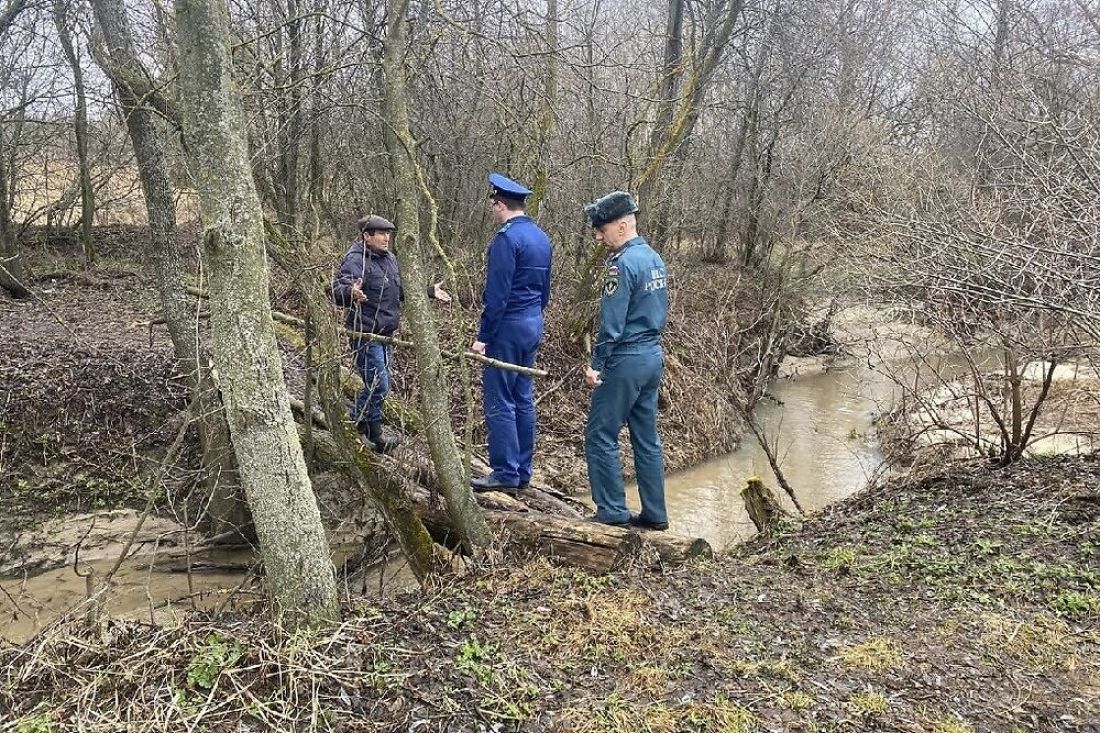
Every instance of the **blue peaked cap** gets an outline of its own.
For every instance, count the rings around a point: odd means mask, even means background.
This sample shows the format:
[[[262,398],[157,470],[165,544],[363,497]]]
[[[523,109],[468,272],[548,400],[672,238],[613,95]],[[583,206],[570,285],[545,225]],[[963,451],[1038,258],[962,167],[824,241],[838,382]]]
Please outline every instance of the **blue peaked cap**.
[[[531,194],[533,192],[521,184],[499,173],[491,173],[488,177],[488,181],[493,190],[493,194],[497,194],[513,198],[518,198],[522,199]]]

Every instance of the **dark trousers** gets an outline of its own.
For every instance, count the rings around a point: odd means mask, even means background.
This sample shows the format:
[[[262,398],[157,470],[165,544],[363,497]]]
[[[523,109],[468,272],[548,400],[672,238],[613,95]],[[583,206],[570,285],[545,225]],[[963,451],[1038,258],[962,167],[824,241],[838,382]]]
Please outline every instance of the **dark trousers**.
[[[626,505],[618,436],[624,424],[628,427],[634,455],[634,464],[644,518],[654,522],[667,522],[664,494],[664,468],[661,441],[657,431],[658,390],[663,370],[663,356],[658,346],[644,353],[613,355],[601,375],[602,383],[592,393],[586,431],[585,450],[592,497],[596,505],[598,519],[613,522],[628,521],[630,513]]]
[[[352,341],[356,371],[363,380],[364,386],[350,411],[350,416],[353,422],[360,424],[382,420],[382,407],[384,398],[390,389],[389,367],[392,355],[392,347],[376,342],[357,339]]]
[[[533,396],[533,379],[529,376],[488,366],[483,369],[483,407],[488,430],[488,447],[489,461],[494,477],[505,484],[516,486],[530,481],[536,433],[536,419]],[[500,335],[488,346],[486,356],[522,366],[534,366],[536,356],[543,329],[542,314],[526,318],[505,320],[500,327]]]

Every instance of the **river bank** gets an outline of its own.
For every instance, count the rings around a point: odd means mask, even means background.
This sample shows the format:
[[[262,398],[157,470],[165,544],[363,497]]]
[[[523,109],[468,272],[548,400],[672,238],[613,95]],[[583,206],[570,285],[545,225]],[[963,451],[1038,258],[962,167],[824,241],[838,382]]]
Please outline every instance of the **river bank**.
[[[131,621],[107,623],[95,636],[71,626],[52,629],[26,645],[1,652],[0,705],[6,719],[48,730],[185,730],[197,728],[242,730],[427,731],[867,731],[1092,733],[1100,719],[1100,494],[1100,462],[1087,456],[1034,459],[1002,470],[979,464],[942,470],[918,480],[888,482],[829,508],[804,524],[716,559],[655,574],[649,570],[599,577],[552,566],[542,560],[492,569],[430,592],[350,604],[338,629],[288,637],[251,614],[212,619],[194,614],[167,628]]]

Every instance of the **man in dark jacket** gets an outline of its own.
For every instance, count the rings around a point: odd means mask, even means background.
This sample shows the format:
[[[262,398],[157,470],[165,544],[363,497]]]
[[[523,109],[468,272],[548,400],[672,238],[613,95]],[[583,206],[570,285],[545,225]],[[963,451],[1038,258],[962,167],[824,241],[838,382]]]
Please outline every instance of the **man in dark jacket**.
[[[370,215],[358,220],[361,237],[353,242],[344,256],[332,287],[334,303],[346,308],[345,324],[348,330],[358,333],[392,336],[399,326],[401,305],[404,299],[401,276],[397,260],[389,250],[390,241],[395,225],[381,216]],[[398,439],[387,437],[382,430],[382,411],[383,401],[390,388],[390,368],[393,346],[353,335],[351,341],[356,369],[365,384],[351,409],[351,418],[361,433],[365,434],[378,452],[387,452],[400,443]],[[436,285],[429,287],[429,296],[445,301],[451,298]]]
[[[549,302],[552,250],[549,238],[524,210],[524,203],[531,190],[505,176],[495,173],[489,176],[492,214],[500,227],[488,247],[486,282],[483,297],[484,306],[477,338],[472,347],[473,351],[501,361],[523,366],[534,366],[536,354],[543,334],[543,312]],[[475,491],[502,491],[512,494],[530,482],[536,430],[532,377],[486,365],[483,371],[483,405],[488,431],[488,449],[491,475],[471,481]]]

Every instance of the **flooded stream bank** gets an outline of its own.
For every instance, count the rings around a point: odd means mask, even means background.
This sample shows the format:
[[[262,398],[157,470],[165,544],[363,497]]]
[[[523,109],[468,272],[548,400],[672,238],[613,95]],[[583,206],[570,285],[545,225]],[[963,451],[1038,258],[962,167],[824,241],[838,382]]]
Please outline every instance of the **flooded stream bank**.
[[[876,418],[895,405],[903,388],[922,383],[917,363],[945,381],[967,372],[969,365],[962,357],[914,357],[898,348],[883,356],[883,338],[875,335],[864,340],[875,345],[875,354],[850,348],[844,358],[788,360],[755,412],[756,422],[776,453],[784,475],[806,510],[812,512],[860,491],[882,466],[884,458],[873,429]],[[251,550],[206,552],[192,561],[190,574],[180,550],[182,528],[150,522],[142,538],[143,554],[126,561],[114,577],[114,585],[104,607],[108,614],[169,624],[181,611],[197,608],[212,611],[258,600],[253,574],[257,559]],[[751,537],[756,532],[739,494],[749,477],[760,476],[768,486],[777,486],[764,451],[749,434],[738,450],[668,477],[665,487],[673,532],[705,538],[718,551]],[[0,610],[0,639],[17,642],[28,638],[62,614],[82,615],[88,582],[74,571],[69,547],[84,531],[72,515],[54,530],[47,527],[26,534],[41,534],[36,543],[52,551],[43,564],[28,567],[24,576],[15,577],[11,567],[0,566]],[[81,568],[91,567],[100,578],[110,570],[120,551],[119,539],[136,517],[120,517],[118,527],[104,524],[84,535]],[[416,585],[401,561],[362,571],[343,588],[349,596],[374,596]],[[982,369],[996,369],[999,360],[996,352],[982,355]],[[346,547],[333,552],[337,563],[363,549]],[[636,490],[628,490],[628,501],[637,509]],[[161,558],[151,565],[150,554],[156,548]]]

